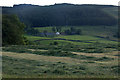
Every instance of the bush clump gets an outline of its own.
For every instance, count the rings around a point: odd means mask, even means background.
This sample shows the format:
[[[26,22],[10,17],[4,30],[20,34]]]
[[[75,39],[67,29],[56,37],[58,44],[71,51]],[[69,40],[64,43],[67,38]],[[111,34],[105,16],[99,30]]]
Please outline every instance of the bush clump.
[[[44,52],[38,51],[34,51],[33,54],[43,55],[54,56],[63,56],[61,57],[68,56],[74,56],[76,54],[73,54],[70,52],[57,50],[51,50],[49,51]]]

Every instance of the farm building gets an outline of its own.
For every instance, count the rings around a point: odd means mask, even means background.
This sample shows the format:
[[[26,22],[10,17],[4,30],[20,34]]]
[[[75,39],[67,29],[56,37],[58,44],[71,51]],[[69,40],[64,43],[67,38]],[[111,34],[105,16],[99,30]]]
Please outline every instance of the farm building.
[[[60,35],[60,33],[58,32],[56,32],[56,35]]]

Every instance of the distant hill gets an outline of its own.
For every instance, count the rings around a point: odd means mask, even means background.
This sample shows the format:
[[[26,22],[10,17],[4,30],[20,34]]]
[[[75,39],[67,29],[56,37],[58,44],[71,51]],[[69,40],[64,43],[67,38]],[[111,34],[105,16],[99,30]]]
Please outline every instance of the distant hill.
[[[34,27],[43,26],[74,26],[89,25],[94,26],[101,25],[105,25],[109,26],[118,24],[117,23],[117,19],[116,16],[112,14],[112,13],[116,14],[117,12],[118,11],[114,12],[113,13],[113,9],[117,9],[117,6],[107,5],[92,5],[88,4],[84,5],[77,5],[64,3],[62,4],[58,4],[46,6],[42,6],[27,4],[14,5],[13,7],[3,7],[3,14],[14,14],[18,15],[18,16],[22,22],[23,22],[28,26]]]

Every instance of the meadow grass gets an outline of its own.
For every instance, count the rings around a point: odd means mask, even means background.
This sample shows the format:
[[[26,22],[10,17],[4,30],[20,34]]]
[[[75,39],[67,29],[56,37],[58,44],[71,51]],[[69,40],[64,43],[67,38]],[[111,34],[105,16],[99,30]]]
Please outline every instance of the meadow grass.
[[[37,78],[35,77],[42,78],[83,78],[81,77],[88,78],[94,77],[99,78],[111,78],[118,77],[117,74],[119,73],[118,70],[118,56],[120,56],[112,51],[118,51],[117,41],[113,41],[103,38],[95,37],[96,35],[99,36],[104,36],[109,34],[109,35],[114,33],[116,29],[113,29],[113,26],[107,27],[101,26],[101,28],[92,26],[91,28],[87,28],[90,26],[80,26],[82,27],[77,27],[75,28],[80,29],[84,32],[83,33],[82,35],[62,35],[55,37],[44,37],[34,36],[24,35],[26,36],[28,40],[32,41],[36,44],[32,45],[19,45],[7,46],[3,47],[3,77],[9,78],[11,77],[15,78],[20,77],[20,78],[24,77],[29,78]],[[45,30],[47,30],[52,33],[52,27],[42,27],[38,28],[34,28],[37,29],[41,32]],[[65,32],[63,31],[71,28],[69,27],[62,27],[62,31]],[[60,40],[55,38],[67,39],[65,40]],[[78,42],[74,40],[79,40]],[[57,42],[57,44],[53,43]],[[103,34],[100,33],[105,33]]]
[[[29,41],[33,41],[43,39],[51,39],[47,37],[34,36],[29,35],[25,35],[25,36]]]
[[[55,37],[45,37],[33,36],[25,35],[29,41],[34,41],[39,40],[35,43],[39,45],[39,44],[43,44],[47,45],[45,44],[49,45],[49,44],[54,42],[58,42],[59,45],[66,44],[81,45],[85,45],[97,42],[101,43],[105,43],[106,45],[106,43],[111,44],[118,44],[118,42],[117,41],[113,41],[105,39],[92,36],[86,35],[68,35],[64,36],[66,35],[62,35]],[[60,39],[67,39],[65,40],[58,40]],[[79,41],[75,41],[76,40],[80,40]],[[73,41],[71,40],[75,40]]]
[[[60,45],[65,45],[69,44],[78,45],[87,45],[92,43],[90,43],[78,42],[69,41],[65,40],[42,40],[44,41],[39,41],[36,43],[40,44],[44,45],[42,44],[47,45],[49,45],[55,43],[53,42],[57,42],[59,46]]]
[[[12,54],[5,52],[7,53],[3,54],[3,77],[10,78],[20,78],[24,77],[29,78],[40,78],[38,77],[47,78],[51,78],[49,77],[56,78],[67,78],[65,77],[72,78],[89,78],[94,77],[98,78],[113,77],[111,78],[117,77],[117,70],[118,68],[117,63],[113,63],[114,60],[109,61],[110,60],[105,60],[103,59],[110,59],[108,56],[108,58],[98,57],[99,58],[95,57],[82,56],[85,58],[79,58],[78,60],[74,59],[69,59],[68,61],[70,62],[65,62],[67,58],[66,56],[66,59],[61,57],[62,58],[57,57],[59,58],[55,57],[49,58],[51,56],[45,56],[47,58],[43,58],[44,56],[41,56],[41,57],[36,55],[23,54],[25,56],[22,56],[22,54],[15,53],[10,53]],[[95,60],[98,59],[102,59],[102,61],[100,60]],[[104,62],[102,63],[98,63],[98,61],[100,62]],[[30,57],[31,56],[33,57]],[[118,59],[115,60],[117,62],[116,60]],[[70,60],[72,61],[69,61]],[[112,65],[111,63],[112,62]]]
[[[97,36],[103,36],[104,37],[109,36],[113,38],[112,36],[118,31],[118,29],[117,25],[115,26],[60,26],[61,28],[61,32],[65,32],[63,31],[70,29],[70,27],[73,27],[77,29],[81,29],[82,31],[83,36],[84,35]],[[52,26],[48,27],[35,27],[35,29],[40,30],[38,31],[43,32],[45,30],[47,30],[49,32],[54,32],[52,31],[52,27],[55,27],[56,26]]]
[[[68,35],[64,36],[59,36],[55,38],[60,38],[73,40],[97,40],[102,38],[92,37],[94,36],[81,35]]]
[[[88,41],[90,42],[94,42],[92,43],[97,42],[101,43],[114,44],[118,44],[118,42],[116,41],[107,40],[103,39],[104,40],[98,40]]]

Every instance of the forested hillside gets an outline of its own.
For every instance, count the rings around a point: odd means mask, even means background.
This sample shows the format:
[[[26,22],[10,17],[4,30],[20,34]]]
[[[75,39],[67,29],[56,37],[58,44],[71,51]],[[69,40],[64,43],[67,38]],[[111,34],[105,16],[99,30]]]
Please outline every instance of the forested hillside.
[[[106,26],[112,25],[116,25],[117,23],[117,19],[114,17],[110,15],[102,9],[106,8],[110,10],[110,8],[113,8],[117,6],[108,5],[110,6],[102,5],[82,5],[66,4],[58,4],[47,6],[41,6],[26,4],[22,4],[20,5],[15,5],[12,7],[3,7],[3,13],[6,14],[15,14],[19,16],[20,20],[26,24],[27,26],[36,27],[55,26],[74,26],[89,25],[93,26],[94,24],[94,26],[101,25],[108,25]]]

